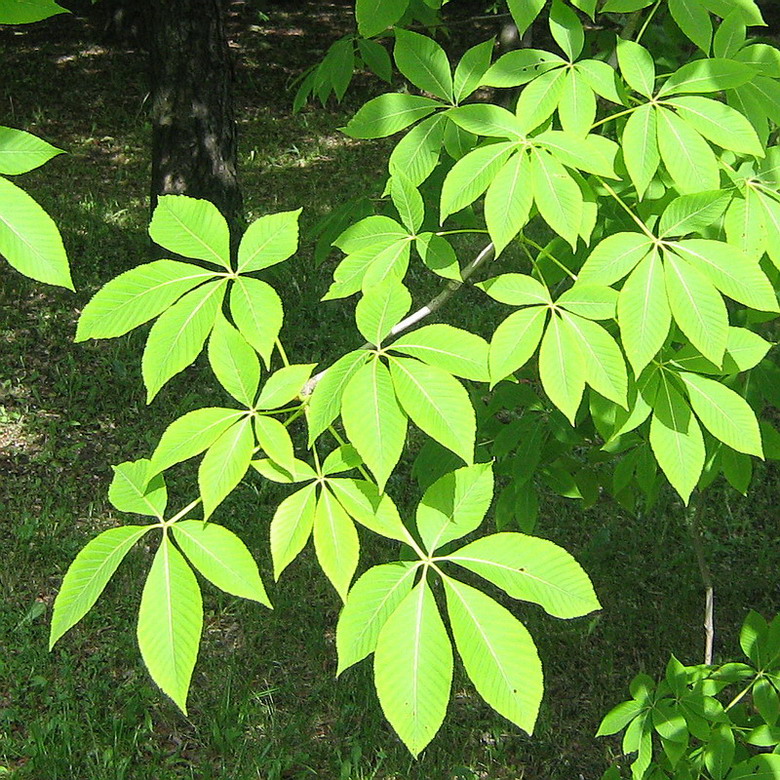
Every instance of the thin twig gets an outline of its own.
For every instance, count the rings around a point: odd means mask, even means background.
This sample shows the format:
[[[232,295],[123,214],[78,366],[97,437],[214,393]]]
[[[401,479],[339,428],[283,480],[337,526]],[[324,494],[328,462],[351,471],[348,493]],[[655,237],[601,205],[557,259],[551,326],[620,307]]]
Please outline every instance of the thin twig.
[[[449,281],[445,289],[425,305],[402,320],[391,329],[389,336],[396,336],[432,314],[443,306],[479,268],[488,263],[496,256],[493,244],[489,242],[471,262],[462,269],[461,273],[462,281],[454,280]],[[312,394],[316,386],[329,369],[325,369],[311,378],[302,389],[300,397],[304,398]],[[376,345],[366,342],[358,349],[372,349]]]
[[[693,548],[700,572],[701,577],[705,590],[705,608],[704,615],[705,645],[704,662],[707,666],[712,664],[714,636],[714,592],[712,576],[706,559],[699,516],[704,506],[702,495],[700,492],[687,511],[687,523],[691,538]]]

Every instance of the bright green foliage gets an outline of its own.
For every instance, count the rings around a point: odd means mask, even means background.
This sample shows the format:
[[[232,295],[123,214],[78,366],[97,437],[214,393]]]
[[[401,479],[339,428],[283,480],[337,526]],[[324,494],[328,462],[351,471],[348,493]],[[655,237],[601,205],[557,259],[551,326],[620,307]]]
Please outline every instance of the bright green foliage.
[[[277,580],[312,538],[316,560],[343,603],[336,634],[339,673],[372,654],[378,699],[389,722],[415,757],[434,738],[446,715],[456,650],[478,694],[515,726],[532,733],[543,693],[541,663],[529,631],[492,593],[539,605],[551,616],[571,620],[600,608],[588,575],[564,548],[532,535],[549,492],[588,505],[611,494],[627,512],[648,510],[668,482],[685,503],[721,475],[741,494],[749,490],[753,457],[778,457],[780,435],[761,413],[777,399],[774,355],[780,258],[780,147],[773,145],[780,122],[780,56],[772,46],[747,39],[746,28],[763,22],[754,0],[554,0],[538,22],[547,26],[556,51],[522,48],[493,59],[493,41],[480,42],[452,63],[442,42],[419,31],[438,28],[438,1],[357,0],[358,35],[336,40],[322,61],[303,76],[296,99],[342,97],[361,61],[389,83],[392,62],[408,85],[369,100],[343,128],[354,139],[396,138],[374,200],[332,214],[316,254],[320,263],[330,241],[340,251],[316,326],[327,327],[327,300],[354,307],[351,350],[322,364],[293,362],[282,345],[283,318],[297,313],[261,275],[297,251],[299,210],[267,215],[250,224],[232,258],[226,220],[206,201],[168,195],[160,200],[149,230],[156,243],[193,261],[159,259],[113,279],[84,307],[77,339],[117,337],[153,319],[141,366],[149,400],[204,350],[217,382],[238,405],[192,410],[167,426],[151,458],[118,465],[109,496],[119,510],[153,516],[164,534],[142,596],[138,643],[154,680],[184,709],[202,624],[200,594],[189,564],[224,592],[269,604],[251,554],[231,530],[190,518],[196,505],[219,521],[220,503],[246,479],[291,486],[269,521],[270,550]],[[641,675],[632,686],[632,698],[607,716],[599,733],[623,731],[634,779],[780,777],[774,758],[744,748],[772,744],[780,711],[771,646],[779,629],[749,619],[742,645],[762,676],[730,667],[749,682],[757,713],[722,707],[716,697],[732,680],[674,662],[660,687]],[[147,527],[108,531],[89,544],[66,576],[52,623],[52,643],[90,608],[127,549]],[[200,454],[197,500],[166,521],[165,470]],[[0,134],[19,166],[38,164],[57,150],[13,133]],[[403,552],[364,571],[359,554],[363,534],[384,536]],[[429,314],[448,319],[459,307],[445,305],[464,283],[476,286],[482,312],[472,315],[430,325]],[[508,8],[522,33],[543,12],[542,0],[509,0]],[[463,232],[486,235],[490,243],[475,256],[463,252]],[[493,104],[481,99],[480,86],[519,90]],[[660,23],[682,42],[653,52]],[[416,488],[405,472],[409,464],[422,494],[415,512],[403,510]],[[437,289],[428,303],[416,297],[432,285]],[[31,216],[24,230],[43,236]]]
[[[0,24],[25,24],[39,21],[61,13],[68,13],[68,11],[51,0],[4,0],[0,13]]]

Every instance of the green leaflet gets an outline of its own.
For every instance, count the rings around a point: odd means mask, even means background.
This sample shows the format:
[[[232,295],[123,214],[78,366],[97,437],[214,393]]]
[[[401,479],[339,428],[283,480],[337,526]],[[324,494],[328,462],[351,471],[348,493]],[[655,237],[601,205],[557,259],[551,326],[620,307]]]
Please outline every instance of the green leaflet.
[[[577,336],[568,323],[553,313],[541,343],[539,358],[539,370],[542,384],[550,400],[560,409],[573,426],[585,386],[586,366],[580,350]]]
[[[650,444],[657,461],[667,478],[686,504],[701,475],[705,460],[705,447],[700,427],[680,392],[664,376],[661,383],[653,408],[650,430]]]
[[[680,192],[684,194],[719,189],[720,175],[717,160],[711,148],[695,129],[669,110],[662,108],[657,109],[658,121],[657,130],[660,155],[668,172]]]
[[[376,252],[386,248],[408,237],[408,231],[395,220],[383,215],[371,215],[360,220],[343,231],[334,242],[345,254],[352,254],[370,248],[375,248]]]
[[[758,263],[747,256],[738,247],[723,242],[700,239],[691,239],[671,244],[672,250],[707,277],[724,294],[748,307],[763,311],[778,312],[777,297],[771,284]]]
[[[690,373],[679,373],[685,386],[692,407],[697,416],[712,435],[736,451],[763,457],[763,451],[758,423],[755,414],[744,398],[720,382]]]
[[[559,0],[553,0],[549,16],[549,23],[550,31],[555,41],[565,53],[570,61],[575,60],[582,51],[584,44],[584,30],[577,14]]]
[[[582,137],[571,133],[555,130],[548,130],[534,136],[534,144],[542,146],[547,150],[561,163],[573,169],[616,179],[620,178],[615,170],[615,163],[620,147],[610,139],[599,135],[589,134]]]
[[[520,35],[523,35],[537,17],[545,4],[545,0],[507,0],[507,4],[517,27]]]
[[[91,540],[82,548],[69,567],[65,575],[54,603],[50,630],[49,649],[74,625],[91,609],[120,563],[133,545],[147,532],[154,527],[134,525],[108,529]]]
[[[230,295],[230,310],[234,323],[245,339],[261,356],[268,367],[272,351],[283,322],[283,307],[278,295],[272,287],[264,282],[250,277],[239,277],[234,281]]]
[[[254,437],[252,431],[251,418],[246,417],[227,429],[210,447],[201,462],[198,473],[198,484],[203,502],[204,520],[208,519],[214,510],[222,501],[239,483],[246,473],[252,457],[254,448]]]
[[[406,228],[413,234],[417,232],[423,223],[424,215],[424,207],[422,196],[403,171],[398,170],[393,175],[390,182],[390,190],[393,202]]]
[[[167,503],[167,491],[163,478],[151,473],[151,462],[145,459],[134,461],[129,461],[113,467],[114,475],[109,490],[109,499],[113,506],[120,511],[156,517],[162,519]]]
[[[657,110],[649,104],[641,106],[630,115],[624,128],[622,137],[624,161],[630,177],[640,198],[644,195],[660,164],[660,156],[657,137]]]
[[[407,334],[391,344],[389,348],[418,359],[430,365],[438,367],[456,376],[477,381],[488,381],[488,345],[483,338],[467,331],[445,324],[436,324],[426,326]]]
[[[158,200],[149,228],[149,233],[153,241],[171,251],[184,256],[203,260],[230,270],[229,228],[225,219],[211,202],[182,195],[161,195]]]
[[[543,692],[542,666],[533,639],[525,627],[508,610],[480,591],[446,576],[444,580],[448,612],[456,645],[464,666],[478,693],[495,710],[529,734],[533,731]]]
[[[374,483],[364,480],[329,478],[326,483],[340,504],[351,517],[365,527],[377,534],[403,542],[409,542],[409,534],[405,528],[395,505],[388,494],[381,494]]]
[[[394,56],[398,70],[420,89],[437,96],[446,101],[453,101],[453,82],[449,62],[443,48],[430,37],[399,28],[395,32],[395,40]]]
[[[571,70],[566,78],[558,108],[558,114],[564,131],[583,138],[588,134],[595,119],[597,106],[595,94],[586,80],[579,75],[576,70]]]
[[[19,175],[30,171],[44,164],[55,156],[65,152],[53,146],[42,139],[30,133],[4,126],[0,126],[0,174],[7,175]]]
[[[376,254],[368,265],[361,281],[361,287],[364,292],[373,286],[379,285],[388,280],[393,279],[398,282],[402,281],[406,273],[409,263],[411,248],[411,241],[408,237],[401,241],[397,242]]]
[[[370,353],[364,350],[356,350],[343,356],[327,369],[314,388],[306,408],[306,414],[309,431],[309,446],[319,437],[338,416],[340,412],[344,390],[352,377],[369,358]]]
[[[362,460],[353,445],[345,444],[338,447],[330,452],[322,463],[321,469],[321,473],[327,476],[352,470],[356,468],[362,464]]]
[[[25,275],[36,280],[73,289],[66,253],[60,234],[54,222],[35,200],[15,184],[0,176],[0,201],[3,205],[0,214],[0,253],[12,266]]]
[[[490,297],[502,303],[514,306],[527,306],[539,304],[548,305],[552,303],[549,291],[546,286],[534,278],[526,274],[512,273],[505,273],[478,283],[475,285],[486,292]]]
[[[619,347],[607,330],[598,324],[582,317],[564,312],[561,316],[578,340],[578,347],[584,363],[586,383],[602,395],[627,409],[627,374],[624,359]]]
[[[523,366],[533,355],[541,339],[547,314],[547,307],[535,306],[515,312],[505,319],[494,332],[490,345],[489,356],[489,367],[491,386],[495,386],[499,382]]]
[[[51,0],[26,0],[22,2],[16,0],[16,2],[6,3],[0,11],[0,24],[27,24],[43,20],[57,14],[70,12]]]
[[[523,133],[527,134],[544,123],[553,114],[559,103],[563,92],[565,82],[566,72],[565,68],[559,68],[545,72],[536,78],[524,88],[517,103],[516,112]]]
[[[450,215],[466,207],[479,197],[487,188],[515,148],[515,144],[508,142],[499,142],[474,149],[456,163],[447,175],[442,186],[441,194],[440,217],[442,223]]]
[[[641,45],[629,40],[620,39],[617,46],[617,58],[622,76],[631,88],[648,98],[653,95],[655,88],[655,80],[656,76],[654,59],[650,53]]]
[[[636,267],[624,284],[618,299],[618,321],[620,326],[622,345],[637,377],[661,348],[667,336],[671,322],[671,315],[664,282],[663,267],[656,251],[651,251]]]
[[[688,93],[713,92],[739,87],[748,82],[756,75],[755,69],[747,64],[733,60],[714,58],[708,58],[687,63],[670,76],[660,89],[658,93],[658,97]]]
[[[447,559],[477,574],[500,588],[513,598],[538,604],[553,616],[566,619],[584,615],[601,608],[589,577],[572,556],[562,548],[547,540],[512,532],[504,532],[483,537],[449,554]]]
[[[497,257],[528,222],[533,201],[533,194],[530,186],[531,164],[529,157],[526,153],[522,152],[512,156],[503,166],[489,185],[485,199],[485,218],[489,234],[494,245]]]
[[[680,96],[668,102],[677,109],[678,116],[705,138],[719,146],[737,153],[763,157],[764,150],[756,132],[744,115],[724,103],[700,96]]]
[[[292,211],[280,212],[263,216],[251,223],[242,237],[238,251],[238,273],[244,273],[256,271],[284,261],[294,254],[298,246],[298,221],[302,209]]]
[[[454,75],[453,90],[455,102],[459,103],[477,89],[490,66],[494,43],[492,38],[468,49],[457,65]]]
[[[746,23],[737,8],[726,15],[716,31],[713,41],[713,56],[720,58],[734,58],[746,43]]]
[[[398,605],[410,592],[418,565],[411,562],[394,562],[373,567],[363,574],[350,590],[338,621],[336,632],[336,642],[338,657],[337,677],[347,668],[360,661],[375,650],[380,630]]]
[[[425,548],[431,554],[437,549],[448,543],[469,533],[479,527],[492,501],[494,484],[491,464],[476,464],[447,473],[436,481],[425,491],[416,512],[416,524]]]
[[[652,241],[642,233],[628,233],[620,232],[607,237],[594,248],[578,274],[578,282],[585,284],[610,285],[620,280],[645,258],[652,248]]]
[[[276,409],[298,398],[304,386],[308,381],[312,371],[316,364],[290,364],[276,371],[269,377],[261,390],[256,402],[256,408],[263,410]]]
[[[347,436],[374,475],[381,491],[401,455],[406,437],[407,419],[396,398],[389,370],[377,358],[359,368],[347,383],[343,393],[341,413]]]
[[[725,305],[719,292],[706,276],[694,266],[671,252],[665,252],[664,277],[670,308],[676,323],[691,342],[703,355],[720,366],[725,349],[728,327],[728,317]]]
[[[768,232],[764,209],[761,203],[761,197],[753,187],[746,187],[743,198],[733,198],[725,216],[723,224],[725,230],[728,243],[740,249],[754,261],[759,261],[768,248]]]
[[[682,236],[692,233],[700,232],[721,217],[728,206],[730,201],[730,194],[719,190],[704,192],[679,196],[670,202],[661,215],[658,227],[659,236],[664,238]]]
[[[355,312],[356,322],[360,332],[370,345],[380,346],[395,325],[399,323],[408,312],[411,307],[412,299],[407,289],[398,281],[392,278],[368,289],[358,302]]]
[[[441,444],[457,454],[468,464],[472,463],[476,431],[475,414],[467,392],[453,376],[444,370],[409,358],[390,357],[390,370],[393,388],[404,411],[419,428]]]
[[[151,402],[162,387],[168,380],[188,366],[197,358],[212,328],[226,290],[224,279],[208,283],[188,293],[159,317],[150,330],[142,358],[142,373],[147,392],[147,403]]]
[[[608,63],[594,59],[579,60],[575,65],[575,70],[585,81],[596,94],[614,103],[622,104],[623,100],[618,89],[618,83],[616,71]]]
[[[525,134],[516,116],[505,108],[494,104],[478,103],[472,103],[467,105],[449,110],[446,115],[450,120],[463,129],[475,135],[507,139],[513,141],[521,141],[525,139]]]
[[[358,563],[359,553],[359,542],[356,529],[353,522],[345,510],[326,486],[321,492],[315,509],[313,531],[316,554],[321,567],[343,601],[346,601],[347,592]]]
[[[354,138],[367,139],[385,137],[400,131],[417,121],[426,117],[443,104],[426,97],[396,93],[387,93],[367,102],[348,123],[343,129],[346,134]]]
[[[565,291],[556,301],[556,305],[563,308],[572,313],[591,320],[604,320],[613,319],[616,315],[616,309],[618,294],[614,289],[605,285],[590,284],[577,281],[574,286]]]
[[[208,355],[211,368],[223,388],[242,404],[248,407],[252,407],[258,389],[260,376],[260,364],[255,351],[242,336],[222,315],[218,313],[208,342]]]
[[[673,19],[684,35],[690,39],[705,55],[709,55],[712,38],[712,25],[708,11],[696,0],[669,0],[669,10]]]
[[[272,461],[286,471],[291,474],[296,472],[293,444],[287,429],[281,422],[270,416],[259,415],[254,417],[255,436],[259,446]]]
[[[289,484],[316,479],[317,475],[313,468],[307,463],[296,458],[295,457],[290,465],[290,470],[286,469],[269,459],[259,459],[251,462],[252,467],[256,469],[262,476],[269,480],[283,484]]]
[[[577,183],[560,163],[550,154],[539,149],[534,149],[531,156],[531,184],[535,203],[542,217],[553,231],[565,239],[575,249],[577,244],[583,208],[583,195]]]
[[[389,168],[391,176],[401,170],[414,186],[419,186],[431,174],[439,160],[441,150],[444,140],[445,127],[448,123],[445,113],[437,113],[421,122],[407,133],[398,143],[391,154],[389,160]]]
[[[84,308],[79,319],[75,340],[79,342],[91,338],[110,338],[120,336],[161,314],[183,295],[204,281],[214,277],[213,273],[194,265],[171,260],[160,260],[138,266],[123,273],[111,280],[96,293]]]
[[[522,48],[502,54],[498,59],[487,71],[481,81],[481,85],[503,88],[510,88],[527,84],[549,70],[558,68],[566,62],[558,55],[543,50]]]
[[[462,280],[461,271],[455,251],[447,239],[434,233],[426,232],[417,236],[415,242],[416,249],[426,267],[441,277],[458,281]]]
[[[182,461],[186,460],[206,450],[231,426],[246,412],[242,410],[223,408],[201,408],[188,413],[171,423],[163,434],[152,456],[148,476],[151,477]]]
[[[206,579],[226,593],[256,601],[270,607],[271,605],[260,577],[256,563],[243,541],[231,531],[219,525],[195,520],[184,520],[173,524],[172,530],[175,540],[190,562]]]
[[[355,14],[360,35],[368,38],[377,35],[398,21],[406,10],[409,0],[355,0]]]
[[[432,593],[424,579],[403,599],[381,629],[376,646],[374,664],[375,685],[383,712],[398,735],[413,755],[417,756],[433,738],[444,720],[452,682],[453,660],[450,642]]]
[[[274,577],[277,581],[284,570],[304,548],[312,532],[317,502],[316,491],[316,484],[312,483],[305,486],[286,498],[278,505],[270,526],[270,544],[274,570]]]
[[[137,638],[142,657],[153,680],[176,704],[187,715],[186,700],[198,650],[202,628],[203,615],[201,594],[196,578],[182,556],[173,545],[166,534],[162,539],[143,588],[137,626]]]
[[[363,61],[368,68],[386,82],[390,84],[392,77],[392,66],[389,55],[384,47],[374,40],[363,38],[359,38],[357,42],[360,55]]]

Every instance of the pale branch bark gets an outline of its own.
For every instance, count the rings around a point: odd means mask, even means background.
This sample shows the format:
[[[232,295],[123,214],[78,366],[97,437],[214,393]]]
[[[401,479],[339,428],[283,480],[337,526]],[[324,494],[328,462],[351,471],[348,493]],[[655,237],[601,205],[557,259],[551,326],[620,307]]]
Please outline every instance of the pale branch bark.
[[[453,280],[449,281],[444,290],[419,309],[398,322],[391,330],[389,336],[396,336],[423,320],[442,307],[463,285],[478,269],[487,264],[495,258],[495,250],[492,242],[484,247],[475,258],[462,269],[461,273],[462,281]],[[309,380],[303,388],[300,395],[305,398],[312,394],[316,386],[326,373],[328,369],[324,369]],[[372,349],[376,345],[366,342],[358,349]]]
[[[705,602],[704,617],[705,643],[704,662],[707,666],[712,664],[714,637],[714,591],[712,575],[706,559],[699,516],[704,504],[700,492],[687,512],[687,523],[691,537],[692,545],[700,572],[701,579],[705,589]]]

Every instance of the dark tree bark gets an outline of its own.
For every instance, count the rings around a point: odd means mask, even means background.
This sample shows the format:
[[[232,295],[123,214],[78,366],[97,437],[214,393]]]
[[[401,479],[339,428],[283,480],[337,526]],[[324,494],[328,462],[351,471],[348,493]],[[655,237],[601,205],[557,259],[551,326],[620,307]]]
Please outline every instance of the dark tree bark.
[[[225,0],[146,0],[146,26],[149,51],[152,125],[152,207],[160,194],[183,194],[211,200],[226,217],[233,233],[237,233],[242,221],[242,201],[237,178],[237,134],[232,95],[234,71],[225,31]]]

